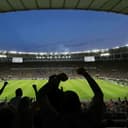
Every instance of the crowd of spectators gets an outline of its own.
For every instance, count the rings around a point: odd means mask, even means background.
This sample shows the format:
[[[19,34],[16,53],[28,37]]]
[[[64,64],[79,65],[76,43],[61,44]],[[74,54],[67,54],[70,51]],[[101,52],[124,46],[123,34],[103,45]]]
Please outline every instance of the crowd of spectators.
[[[68,80],[68,76],[64,73],[56,74],[51,75],[53,76],[49,76],[49,81],[38,90],[37,89],[37,85],[32,85],[33,88],[35,92],[35,96],[36,100],[34,102],[31,98],[24,96],[23,95],[23,91],[21,88],[17,88],[15,92],[16,95],[10,101],[6,102],[1,102],[0,105],[0,125],[5,128],[49,128],[54,127],[63,128],[74,128],[83,127],[83,126],[87,128],[98,128],[102,127],[102,120],[104,116],[105,108],[105,104],[103,98],[103,94],[101,90],[96,82],[87,71],[83,68],[79,68],[76,73],[82,76],[88,81],[89,85],[92,90],[94,94],[94,95],[87,108],[83,110],[82,105],[78,96],[75,92],[70,90],[66,91],[63,91],[63,88],[59,88],[59,85],[62,80],[63,82]],[[0,94],[4,93],[4,90],[8,84],[6,81],[0,91]],[[85,92],[86,94],[86,89]]]
[[[81,102],[76,92],[70,90],[66,91],[63,91],[63,88],[59,88],[59,85],[61,81],[67,81],[69,78],[66,73],[60,72],[62,73],[50,75],[49,78],[48,82],[44,85],[38,90],[37,87],[39,85],[32,85],[33,90],[34,88],[35,96],[35,100],[32,99],[23,95],[23,91],[25,91],[18,87],[15,91],[15,97],[14,97],[9,101],[5,101],[0,103],[0,125],[5,128],[9,127],[12,128],[47,128],[51,127],[74,128],[83,127],[83,126],[87,128],[103,128],[111,126],[116,127],[120,126],[124,127],[128,127],[128,101],[126,96],[123,100],[119,98],[116,100],[104,101],[104,97],[103,93],[96,82],[88,72],[83,68],[78,68],[76,74],[78,74],[84,78],[88,81],[89,85],[92,90],[94,94],[91,101],[89,102]],[[9,83],[8,82],[4,82],[4,84],[0,90],[0,95],[3,93]],[[74,70],[73,73],[75,72]],[[86,94],[86,89],[85,92]]]
[[[43,79],[47,78],[52,74],[57,73],[64,72],[69,75],[67,76],[70,78],[78,77],[77,76],[75,72],[75,71],[78,65],[81,67],[85,67],[89,72],[91,75],[95,77],[96,76],[104,78],[112,79],[120,82],[121,80],[121,83],[128,82],[128,67],[127,69],[128,62],[109,62],[104,61],[102,62],[84,63],[72,62],[51,62],[33,63],[12,64],[9,63],[5,64],[0,64],[0,78],[5,77],[3,78],[20,79],[29,79],[33,78],[34,79],[39,79],[37,78]]]
[[[5,69],[1,69],[0,76],[0,78],[15,79],[48,79],[48,77],[52,74],[56,73],[58,74],[62,72],[66,72],[64,73],[68,74],[69,78],[75,78],[76,74],[74,70],[77,68],[71,67],[62,67],[56,68],[58,67],[52,67],[48,68],[44,67],[36,68],[38,67],[34,68],[26,67],[27,68],[23,68],[19,67],[21,68],[15,68]]]
[[[105,105],[105,109],[106,107],[104,114],[104,116],[102,120],[102,127],[107,128],[127,128],[128,126],[128,101],[127,97],[122,98],[122,100],[119,96],[119,98],[115,100],[111,99],[107,101],[104,101]],[[89,105],[89,101],[82,101],[81,103],[82,111],[86,111]]]

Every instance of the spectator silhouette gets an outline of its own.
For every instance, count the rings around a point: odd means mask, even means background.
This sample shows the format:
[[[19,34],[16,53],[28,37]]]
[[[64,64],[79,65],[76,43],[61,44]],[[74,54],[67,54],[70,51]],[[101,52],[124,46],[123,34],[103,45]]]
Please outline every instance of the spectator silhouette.
[[[61,81],[66,81],[68,78],[66,74],[65,73],[61,73],[57,75],[54,75],[50,76],[48,81],[44,86],[39,89],[39,91],[37,91],[36,85],[33,85],[34,90],[37,97],[37,104],[36,108],[38,108],[35,113],[34,118],[34,126],[36,126],[38,128],[46,127],[50,127],[50,128],[54,126],[55,128],[58,123],[57,121],[58,115],[60,111],[60,101],[62,100],[63,92],[62,88],[60,89],[59,90],[59,85]]]
[[[9,104],[3,104],[3,102],[0,106],[0,114],[1,126],[6,127],[14,128],[14,126],[17,128],[49,128],[53,127],[60,128],[74,128],[83,127],[83,126],[87,128],[99,128],[103,125],[101,123],[104,115],[105,107],[102,90],[101,90],[99,86],[96,82],[87,71],[83,68],[79,68],[77,71],[78,74],[83,76],[88,82],[90,87],[92,90],[94,94],[90,103],[83,112],[83,110],[82,106],[81,108],[81,102],[76,92],[72,91],[63,91],[63,88],[60,89],[59,86],[60,82],[68,80],[68,76],[64,73],[62,73],[55,75],[50,76],[48,82],[42,87],[41,87],[38,92],[36,85],[32,85],[33,88],[35,92],[36,100],[32,105],[31,100],[29,97],[24,97],[22,98],[23,93],[21,88],[17,88],[15,92],[16,96],[10,100],[10,104],[13,105],[5,108],[1,107]],[[126,96],[122,102],[120,98],[119,97],[119,102],[121,102],[121,106],[127,105],[128,103],[127,97]],[[1,95],[3,91],[8,83],[9,82],[4,82],[4,86],[0,89],[0,93]],[[114,120],[108,120],[104,126],[107,126],[107,123],[112,125],[113,121]],[[114,104],[115,107],[118,104]],[[114,102],[111,99],[112,103]]]
[[[49,77],[49,81],[39,90],[37,96],[37,100],[40,104],[41,108],[39,111],[39,115],[37,116],[40,121],[37,123],[40,123],[39,127],[59,127],[72,128],[76,128],[85,126],[87,128],[98,128],[102,125],[101,124],[103,117],[105,106],[103,99],[103,94],[101,90],[95,80],[88,74],[84,68],[79,68],[77,71],[77,73],[83,76],[88,82],[91,88],[94,93],[94,95],[89,105],[89,106],[85,112],[82,111],[81,104],[79,97],[74,91],[67,91],[63,92],[62,90],[58,88],[61,81],[65,81],[68,79],[67,75],[63,73],[63,75],[53,75]]]
[[[21,88],[17,88],[15,91],[15,95],[17,95],[11,99],[9,103],[11,105],[17,109],[18,106],[22,97],[23,93]]]
[[[94,95],[90,103],[88,108],[87,108],[86,112],[82,112],[80,101],[79,97],[78,96],[75,92],[71,91],[68,91],[64,92],[64,95],[61,106],[61,114],[64,119],[64,122],[67,122],[69,127],[72,128],[70,127],[76,128],[84,126],[87,128],[98,128],[102,125],[101,124],[103,117],[105,106],[103,99],[103,94],[101,90],[95,80],[88,74],[84,68],[79,68],[77,71],[77,73],[81,75],[88,81],[89,85],[91,88],[94,94]]]
[[[99,125],[100,125],[104,115],[105,109],[105,105],[103,97],[103,95],[102,91],[99,86],[93,78],[87,73],[85,69],[81,68],[77,70],[78,74],[82,75],[83,76],[85,77],[88,82],[94,94],[94,95],[91,102],[89,107],[87,111],[88,116],[92,122],[93,125],[97,127],[99,127]]]
[[[19,124],[18,128],[32,128],[33,126],[33,122],[32,107],[32,103],[30,98],[26,96],[24,97],[22,97],[19,103],[18,108],[18,126]]]
[[[2,94],[4,90],[8,83],[9,82],[5,81],[1,89],[0,90],[0,96]]]
[[[63,96],[63,91],[62,87],[61,89],[59,89],[59,85],[61,81],[65,81],[68,80],[68,76],[64,73],[59,73],[61,74],[55,75],[50,76],[48,81],[43,87],[39,89],[37,96],[38,98],[42,96],[40,95],[47,95],[48,97],[48,99],[51,105],[58,111],[60,111],[60,103]]]

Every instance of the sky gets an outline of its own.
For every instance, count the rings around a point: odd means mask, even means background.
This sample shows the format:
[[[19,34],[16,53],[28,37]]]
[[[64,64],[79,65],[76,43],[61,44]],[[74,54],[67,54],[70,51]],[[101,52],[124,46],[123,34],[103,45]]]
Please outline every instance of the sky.
[[[112,48],[118,46],[123,46],[128,44],[128,16],[119,14],[104,12],[89,11],[79,10],[36,10],[32,11],[11,12],[7,13],[0,13],[0,50],[18,51],[33,52],[66,52],[83,51],[95,49],[101,49]]]

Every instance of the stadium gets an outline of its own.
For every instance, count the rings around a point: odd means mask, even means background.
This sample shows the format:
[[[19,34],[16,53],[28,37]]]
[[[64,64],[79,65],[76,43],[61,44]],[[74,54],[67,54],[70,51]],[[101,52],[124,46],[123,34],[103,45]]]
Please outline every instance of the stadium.
[[[1,103],[3,102],[7,102],[12,99],[15,95],[15,89],[19,88],[23,89],[23,95],[29,97],[35,102],[35,93],[33,89],[32,85],[37,85],[38,90],[39,89],[46,84],[50,76],[54,74],[66,73],[69,78],[67,82],[61,82],[59,88],[63,88],[64,91],[70,90],[75,91],[78,95],[80,99],[83,108],[88,105],[94,95],[89,86],[87,81],[81,76],[76,73],[76,70],[80,67],[84,67],[89,73],[96,81],[99,85],[104,95],[104,100],[107,107],[106,114],[104,118],[104,124],[106,128],[113,127],[125,128],[128,127],[128,100],[127,102],[128,94],[128,44],[122,46],[110,48],[102,49],[96,49],[80,51],[76,51],[56,52],[33,52],[5,50],[0,50],[0,88],[2,88],[4,82],[8,81],[8,85],[4,91],[0,96]],[[0,2],[0,12],[3,13],[18,11],[27,10],[53,9],[73,9],[102,11],[118,13],[123,14],[128,14],[128,10],[127,8],[128,2],[124,0],[111,1],[107,0],[89,0],[85,1],[81,0],[70,1],[66,0],[48,0],[50,2],[38,0],[31,0],[30,2],[15,0],[4,0]],[[84,90],[87,90],[86,94]]]

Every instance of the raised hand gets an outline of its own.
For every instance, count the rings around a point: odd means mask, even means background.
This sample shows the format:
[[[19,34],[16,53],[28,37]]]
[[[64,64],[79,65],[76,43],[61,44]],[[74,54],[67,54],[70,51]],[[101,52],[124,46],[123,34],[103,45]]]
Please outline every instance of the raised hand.
[[[1,89],[0,90],[0,96],[2,94],[4,90],[8,83],[9,82],[5,81]]]
[[[6,80],[4,83],[4,85],[5,87],[8,83]]]
[[[37,87],[34,83],[32,86],[35,90]]]
[[[80,68],[78,68],[77,71],[78,74],[83,75],[87,73],[87,71],[82,67]]]

